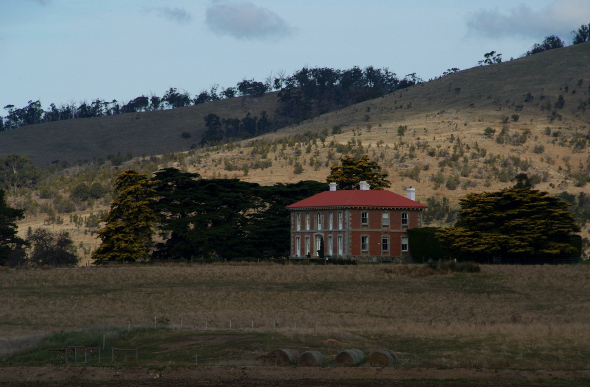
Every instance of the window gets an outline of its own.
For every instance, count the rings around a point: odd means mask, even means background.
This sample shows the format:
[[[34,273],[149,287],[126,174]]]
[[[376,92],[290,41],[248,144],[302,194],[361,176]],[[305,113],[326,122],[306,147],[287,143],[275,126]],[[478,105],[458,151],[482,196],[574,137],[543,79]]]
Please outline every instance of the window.
[[[296,215],[296,230],[299,231],[301,230],[301,213],[298,212]]]
[[[361,251],[364,252],[368,252],[369,248],[369,236],[361,236]]]
[[[333,213],[331,212],[329,212],[329,223],[328,227],[330,231],[331,230],[333,229]]]
[[[338,229],[342,229],[344,228],[343,225],[343,214],[340,210],[340,212],[338,212]]]
[[[297,257],[301,256],[301,237],[299,236],[298,235],[295,239],[295,254]]]
[[[322,228],[322,217],[320,212],[318,212],[316,218],[316,228],[317,230],[321,230]]]
[[[383,236],[382,239],[382,244],[381,242],[382,247],[382,251],[387,252],[385,251],[389,251],[389,237],[387,236]]]
[[[308,211],[306,214],[306,230],[310,230],[310,214]]]
[[[306,256],[310,254],[311,247],[310,244],[310,238],[311,237],[307,236],[305,238],[305,254]]]
[[[402,226],[408,226],[408,221],[409,217],[407,212],[406,214],[405,212],[401,214],[401,222]]]
[[[362,212],[361,215],[361,224],[364,225],[368,225],[369,221],[369,217],[368,212]]]
[[[339,256],[343,256],[343,237],[342,235],[338,235],[337,239],[338,243],[338,254]]]
[[[389,213],[387,212],[383,212],[382,215],[382,226],[385,227],[389,227],[390,224],[389,219]]]
[[[321,249],[322,238],[323,239],[321,236],[316,236],[315,239],[315,244],[316,246],[314,254],[315,255],[319,256],[320,255],[319,252]]]
[[[330,235],[328,237],[328,255],[332,256],[333,254],[333,237],[334,236]]]
[[[401,240],[401,251],[403,252],[407,252],[408,250],[408,237],[402,237]]]

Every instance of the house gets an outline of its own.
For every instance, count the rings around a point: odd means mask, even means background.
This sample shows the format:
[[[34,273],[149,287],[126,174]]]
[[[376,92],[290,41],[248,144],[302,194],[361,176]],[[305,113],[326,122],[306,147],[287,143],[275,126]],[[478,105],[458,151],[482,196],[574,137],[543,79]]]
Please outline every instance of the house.
[[[288,206],[291,216],[291,258],[317,257],[323,240],[325,257],[353,259],[362,261],[405,260],[410,258],[408,243],[408,228],[422,227],[422,211],[428,207],[415,201],[415,188],[407,188],[407,198],[386,190],[370,190],[370,185],[362,180],[359,190],[336,190],[336,183],[330,183],[330,189]]]

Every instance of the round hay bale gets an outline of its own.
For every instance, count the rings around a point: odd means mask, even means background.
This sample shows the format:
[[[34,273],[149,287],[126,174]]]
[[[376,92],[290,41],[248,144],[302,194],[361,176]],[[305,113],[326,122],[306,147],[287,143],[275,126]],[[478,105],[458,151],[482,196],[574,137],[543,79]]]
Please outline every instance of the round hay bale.
[[[276,361],[274,362],[278,366],[284,366],[293,365],[297,364],[299,358],[299,354],[297,351],[290,349],[276,349],[268,353],[268,356],[275,356]]]
[[[317,351],[310,350],[312,351],[307,351],[302,353],[299,358],[297,365],[307,367],[322,367],[326,366],[326,360],[323,354]]]
[[[366,361],[366,357],[364,353],[358,349],[350,349],[339,352],[335,359],[335,365],[340,366],[356,366],[361,364]]]
[[[399,363],[399,359],[395,353],[389,350],[385,349],[379,349],[374,351],[369,354],[368,358],[367,358],[371,366],[377,366],[381,367],[392,366]]]

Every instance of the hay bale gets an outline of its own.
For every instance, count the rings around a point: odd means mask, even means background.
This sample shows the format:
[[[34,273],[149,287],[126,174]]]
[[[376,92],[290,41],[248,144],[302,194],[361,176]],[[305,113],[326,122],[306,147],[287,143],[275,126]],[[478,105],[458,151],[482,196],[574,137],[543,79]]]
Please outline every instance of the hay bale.
[[[307,351],[302,353],[299,358],[297,365],[299,366],[316,367],[322,367],[326,366],[326,360],[323,354],[317,351],[310,350],[312,351]]]
[[[368,358],[367,358],[371,366],[377,366],[381,367],[392,366],[400,363],[398,357],[394,352],[387,349],[379,349],[374,351],[369,354]]]
[[[268,353],[268,356],[275,356],[276,361],[274,362],[278,366],[284,366],[293,365],[297,364],[299,358],[299,354],[297,351],[290,349],[276,349]]]
[[[335,365],[340,366],[356,366],[361,364],[366,361],[366,356],[361,350],[357,349],[350,349],[339,352],[335,359]]]

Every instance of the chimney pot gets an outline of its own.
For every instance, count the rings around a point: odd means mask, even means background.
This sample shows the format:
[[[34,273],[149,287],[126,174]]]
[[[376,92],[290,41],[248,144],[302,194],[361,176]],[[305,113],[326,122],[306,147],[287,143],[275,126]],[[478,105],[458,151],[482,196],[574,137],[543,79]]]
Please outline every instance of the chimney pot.
[[[411,187],[410,187],[406,189],[407,198],[411,200],[415,201],[415,195],[416,189]]]
[[[335,182],[330,182],[329,185],[329,191],[336,191],[337,189],[337,183]]]
[[[370,184],[369,184],[365,181],[361,181],[359,185],[360,185],[360,190],[370,190]]]

